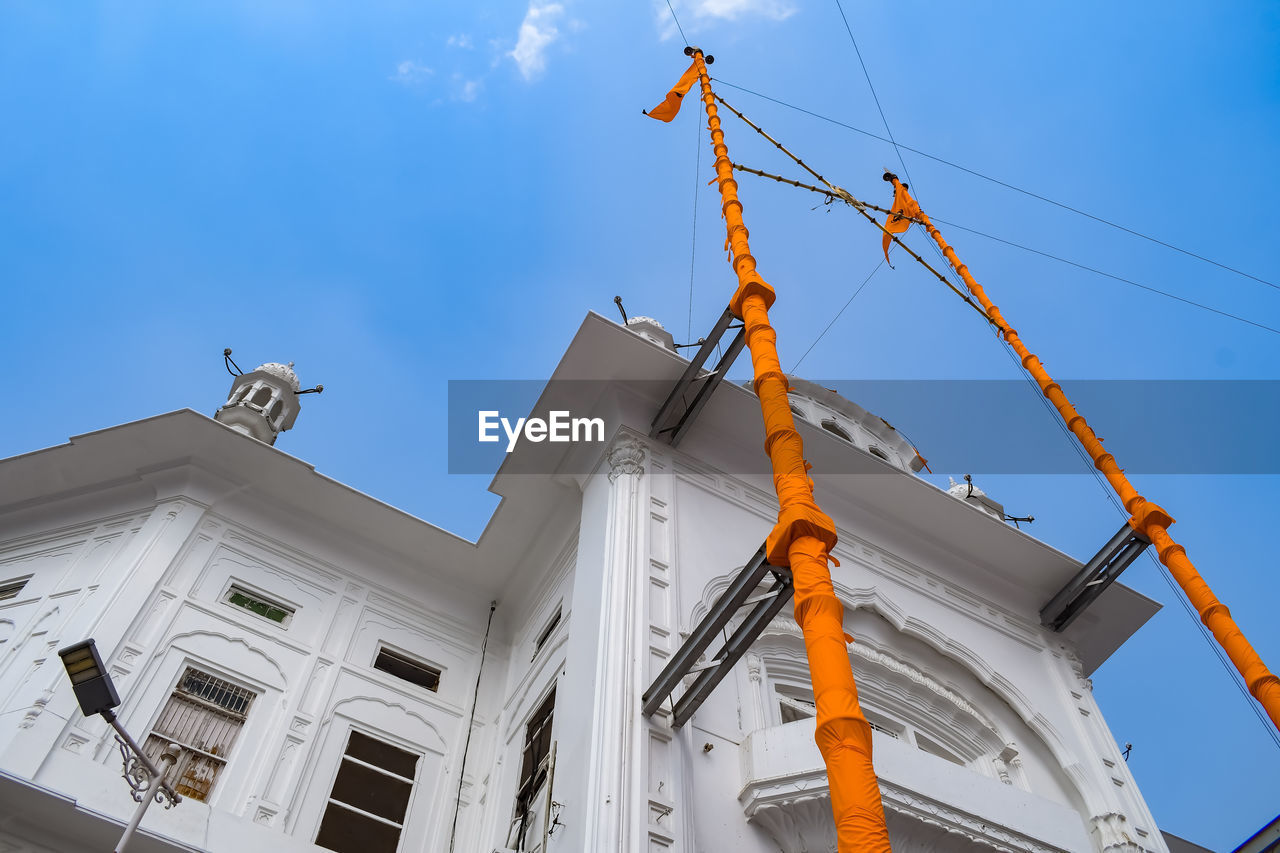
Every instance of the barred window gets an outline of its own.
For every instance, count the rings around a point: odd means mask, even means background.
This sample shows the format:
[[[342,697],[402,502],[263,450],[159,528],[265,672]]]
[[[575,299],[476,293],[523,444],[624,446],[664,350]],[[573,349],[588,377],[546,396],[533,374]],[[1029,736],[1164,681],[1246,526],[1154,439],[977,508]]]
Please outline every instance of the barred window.
[[[144,745],[144,751],[156,764],[167,745],[178,744],[184,749],[166,778],[181,796],[201,801],[207,800],[240,732],[256,693],[197,669],[188,667],[185,671]]]
[[[395,853],[399,846],[420,756],[352,729],[315,841],[315,845],[342,853]]]

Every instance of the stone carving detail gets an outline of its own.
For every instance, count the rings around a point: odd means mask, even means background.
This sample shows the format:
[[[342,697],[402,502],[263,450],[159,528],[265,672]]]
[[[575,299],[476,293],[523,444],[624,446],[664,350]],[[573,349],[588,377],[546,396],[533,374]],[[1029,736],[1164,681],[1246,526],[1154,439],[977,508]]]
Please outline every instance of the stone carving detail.
[[[1109,851],[1121,851],[1121,853],[1150,853],[1150,849],[1137,842],[1128,830],[1128,821],[1124,815],[1117,813],[1109,813],[1092,817],[1090,823],[1098,848],[1105,853]]]
[[[760,657],[754,654],[748,654],[746,658],[747,672],[749,680],[754,683],[759,683],[761,680],[761,667],[762,663]]]
[[[642,444],[629,436],[621,435],[607,453],[607,460],[610,466],[609,479],[613,483],[620,475],[643,475],[644,471],[645,450]]]
[[[69,752],[76,754],[80,754],[83,746],[89,742],[89,737],[82,734],[74,732],[68,736],[62,747]]]
[[[1010,767],[1016,767],[1018,751],[1013,743],[1008,743],[993,760],[999,778],[1002,783],[1011,787],[1014,783],[1010,774]]]

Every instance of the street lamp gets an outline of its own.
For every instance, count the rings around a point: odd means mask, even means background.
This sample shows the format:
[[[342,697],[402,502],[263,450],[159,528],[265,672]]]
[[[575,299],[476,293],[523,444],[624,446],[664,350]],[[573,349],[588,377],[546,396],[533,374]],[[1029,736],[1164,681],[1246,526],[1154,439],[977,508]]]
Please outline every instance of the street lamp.
[[[104,668],[94,640],[89,639],[58,651],[70,679],[78,702],[85,716],[101,715],[116,731],[116,739],[124,762],[123,777],[130,784],[133,798],[139,805],[115,849],[115,853],[122,853],[152,802],[161,802],[167,810],[182,799],[163,779],[165,774],[176,761],[183,748],[176,744],[170,744],[161,755],[163,770],[156,767],[118,721],[113,711],[121,702],[109,674]]]

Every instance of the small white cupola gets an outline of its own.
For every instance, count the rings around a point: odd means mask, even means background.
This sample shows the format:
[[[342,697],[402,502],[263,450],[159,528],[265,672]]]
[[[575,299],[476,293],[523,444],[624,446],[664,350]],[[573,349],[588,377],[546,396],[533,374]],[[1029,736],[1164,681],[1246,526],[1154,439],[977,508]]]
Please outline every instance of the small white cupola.
[[[947,491],[952,496],[967,503],[1001,521],[1006,521],[1006,516],[1003,505],[987,496],[985,492],[974,485],[970,476],[966,474],[964,483],[957,483],[953,477],[949,477],[950,485]]]
[[[299,395],[323,392],[323,385],[303,392],[291,361],[288,365],[269,361],[246,373],[234,374],[235,378],[227,402],[215,413],[215,419],[236,430],[268,444],[274,444],[280,433],[292,428],[300,410]],[[227,349],[224,354],[229,373],[235,364],[230,358],[231,350]]]
[[[649,316],[636,316],[629,318],[626,322],[626,327],[633,332],[650,341],[671,351],[676,351],[673,337],[660,322]]]

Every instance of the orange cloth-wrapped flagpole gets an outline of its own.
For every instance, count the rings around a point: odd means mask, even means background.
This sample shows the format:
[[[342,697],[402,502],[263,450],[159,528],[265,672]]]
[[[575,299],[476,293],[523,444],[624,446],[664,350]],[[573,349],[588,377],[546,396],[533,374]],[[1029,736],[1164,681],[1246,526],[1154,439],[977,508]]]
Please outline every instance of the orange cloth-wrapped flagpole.
[[[794,586],[795,615],[804,637],[816,702],[816,740],[826,765],[840,853],[889,853],[890,847],[877,779],[872,764],[872,730],[860,709],[843,628],[843,607],[835,595],[827,563],[837,538],[834,522],[816,506],[800,435],[795,429],[788,398],[788,384],[778,359],[775,330],[769,324],[768,310],[776,298],[774,291],[760,276],[750,251],[737,188],[702,51],[691,49],[706,110],[733,267],[740,283],[728,307],[743,322],[754,369],[754,387],[760,401],[766,434],[765,449],[770,458],[780,507],[778,521],[766,540],[767,559],[775,566],[790,566]]]
[[[911,199],[911,214],[921,223],[986,313],[1021,359],[1022,363],[1088,453],[1131,515],[1128,523],[1153,544],[1161,561],[1168,569],[1244,679],[1249,691],[1263,706],[1276,728],[1280,731],[1280,678],[1270,671],[1237,626],[1227,607],[1218,600],[1187,556],[1184,548],[1173,540],[1167,529],[1174,521],[1165,510],[1140,495],[1088,424],[1045,370],[1038,358],[1028,350],[983,289],[929,219]],[[884,176],[895,188],[895,211],[899,197],[910,200],[906,187],[891,172]]]

